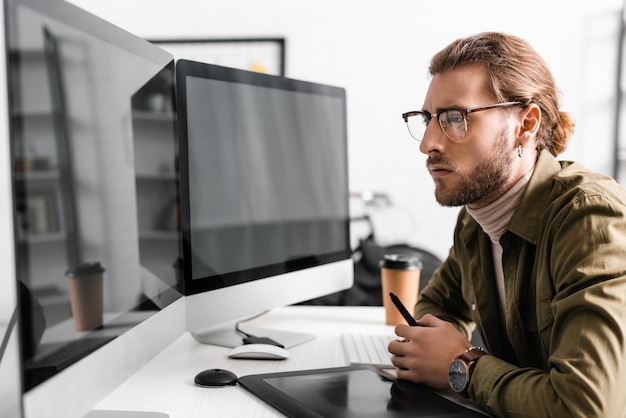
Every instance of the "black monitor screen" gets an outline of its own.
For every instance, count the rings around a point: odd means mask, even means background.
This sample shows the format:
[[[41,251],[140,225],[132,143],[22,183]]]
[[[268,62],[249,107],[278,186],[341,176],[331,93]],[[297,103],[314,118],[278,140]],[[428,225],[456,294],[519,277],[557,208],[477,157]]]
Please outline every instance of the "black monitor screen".
[[[9,58],[8,66],[11,122],[16,261],[21,300],[24,382],[26,390],[49,378],[181,296],[176,287],[179,252],[173,58],[161,49],[65,2],[13,0],[8,3],[7,23]]]
[[[177,63],[181,144],[181,174],[185,255],[189,254],[188,294],[344,259],[349,255],[347,156],[346,143],[346,92],[340,88],[182,60]]]

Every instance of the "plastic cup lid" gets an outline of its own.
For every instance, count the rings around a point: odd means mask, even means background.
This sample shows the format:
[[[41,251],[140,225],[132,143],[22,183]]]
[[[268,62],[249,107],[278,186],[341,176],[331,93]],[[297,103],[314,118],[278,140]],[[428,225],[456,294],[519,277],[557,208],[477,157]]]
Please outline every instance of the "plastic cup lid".
[[[74,277],[91,276],[97,274],[103,273],[105,270],[99,262],[88,262],[81,264],[72,269],[70,269],[65,273],[69,277]]]
[[[383,268],[394,269],[404,269],[402,270],[420,269],[422,268],[422,264],[418,257],[414,255],[400,254],[385,254],[383,258],[379,263],[379,267]]]

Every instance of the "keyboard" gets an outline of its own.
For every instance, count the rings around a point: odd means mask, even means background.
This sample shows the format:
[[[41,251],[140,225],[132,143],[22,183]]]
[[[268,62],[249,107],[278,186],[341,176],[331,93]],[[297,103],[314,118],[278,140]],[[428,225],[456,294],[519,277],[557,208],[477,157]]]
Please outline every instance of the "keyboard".
[[[41,354],[25,362],[25,367],[27,372],[49,376],[62,370],[103,346],[114,339],[116,337],[110,336],[104,336],[100,337],[85,337],[71,341],[52,350]]]
[[[344,333],[341,337],[345,354],[350,364],[362,364],[371,365],[382,368],[392,368],[391,355],[388,351],[387,347],[390,342],[398,337],[392,334],[368,334]]]

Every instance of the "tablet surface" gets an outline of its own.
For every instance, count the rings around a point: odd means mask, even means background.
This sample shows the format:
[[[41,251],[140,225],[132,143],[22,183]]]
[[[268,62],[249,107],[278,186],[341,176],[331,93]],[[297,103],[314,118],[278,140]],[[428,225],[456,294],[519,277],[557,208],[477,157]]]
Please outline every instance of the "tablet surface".
[[[433,393],[425,387],[405,381],[392,381],[382,376],[369,366],[352,366],[348,367],[264,374],[244,376],[239,379],[239,383],[250,392],[288,416],[301,418],[316,417],[435,417],[440,418],[485,417],[485,415],[463,407]]]

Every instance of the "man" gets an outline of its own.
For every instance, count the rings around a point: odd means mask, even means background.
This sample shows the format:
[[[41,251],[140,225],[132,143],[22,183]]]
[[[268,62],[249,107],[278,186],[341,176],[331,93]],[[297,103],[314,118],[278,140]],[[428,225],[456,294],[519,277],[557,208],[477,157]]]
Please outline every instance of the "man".
[[[496,416],[588,417],[626,417],[626,192],[610,178],[590,172],[577,163],[557,161],[555,157],[564,150],[575,125],[568,113],[560,112],[554,80],[545,63],[527,43],[515,37],[498,33],[484,33],[456,41],[433,57],[429,70],[432,77],[422,110],[402,115],[423,153],[427,155],[427,167],[434,181],[436,201],[445,206],[461,206],[450,253],[420,296],[414,312],[420,326],[397,325],[396,334],[401,338],[388,344],[398,377],[438,388],[451,388],[470,398]],[[485,350],[473,347],[468,339],[475,325],[485,344]]]

